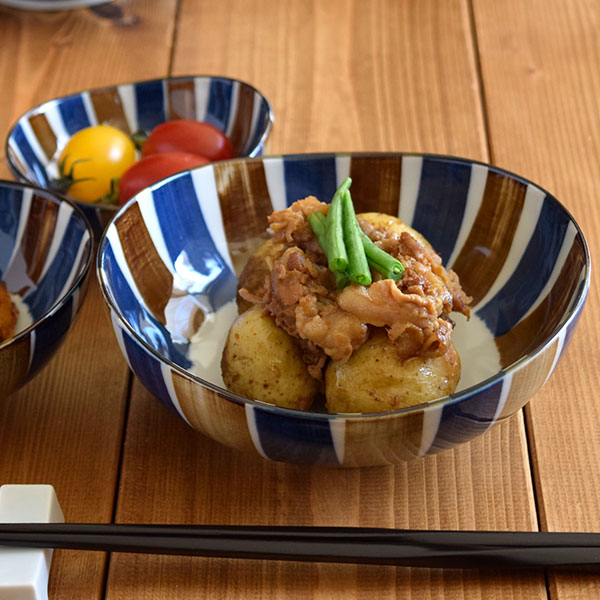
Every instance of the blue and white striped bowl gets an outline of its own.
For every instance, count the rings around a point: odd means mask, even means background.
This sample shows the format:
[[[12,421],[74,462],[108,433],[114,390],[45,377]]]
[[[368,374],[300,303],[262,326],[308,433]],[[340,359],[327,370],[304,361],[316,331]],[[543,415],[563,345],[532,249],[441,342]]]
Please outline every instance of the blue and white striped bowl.
[[[269,134],[274,118],[270,103],[261,93],[249,84],[230,78],[206,76],[188,76],[156,79],[88,90],[45,102],[22,115],[11,129],[6,140],[6,153],[10,170],[18,180],[49,188],[58,175],[57,156],[73,134],[86,127],[99,124],[110,124],[130,134],[142,130],[151,130],[159,124],[168,120],[183,118],[194,119],[207,122],[222,130],[230,137],[237,156],[250,157],[262,155],[265,142]],[[73,199],[83,211],[98,237],[119,208],[114,206],[85,203]]]
[[[12,338],[0,344],[0,398],[5,398],[30,380],[49,360],[65,337],[81,305],[86,292],[93,252],[92,230],[81,213],[73,204],[37,187],[6,181],[0,181],[0,281],[4,282],[9,293],[16,295],[18,304],[30,315],[32,321]]]
[[[130,366],[149,391],[194,428],[220,442],[279,461],[352,466],[388,464],[441,451],[470,440],[520,410],[548,379],[572,334],[589,288],[590,267],[588,247],[576,222],[554,197],[529,181],[495,167],[463,159],[428,155],[356,153],[284,156],[222,162],[177,175],[141,193],[124,206],[109,226],[99,247],[98,276],[120,346]],[[456,270],[467,293],[475,298],[471,321],[458,318],[454,339],[462,360],[462,376],[456,393],[424,405],[375,415],[333,415],[279,408],[237,396],[224,389],[219,368],[222,344],[236,312],[234,301],[237,276],[248,253],[263,240],[268,214],[310,194],[328,202],[339,183],[350,174],[357,212],[378,211],[395,215],[424,234],[442,257],[445,265]],[[206,315],[198,346],[190,347],[184,331],[199,305]]]

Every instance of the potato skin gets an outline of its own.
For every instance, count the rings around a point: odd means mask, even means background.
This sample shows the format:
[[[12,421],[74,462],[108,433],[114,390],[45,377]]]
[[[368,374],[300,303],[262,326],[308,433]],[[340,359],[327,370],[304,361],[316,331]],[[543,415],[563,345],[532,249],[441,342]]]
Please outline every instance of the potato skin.
[[[431,358],[425,357],[414,357],[402,362],[398,357],[394,344],[383,329],[376,329],[370,339],[353,354],[347,362],[343,363],[330,362],[325,373],[327,410],[332,413],[373,413],[394,410],[427,402],[454,392],[460,376],[460,359],[452,344],[444,355]]]
[[[306,410],[310,407],[318,391],[318,382],[310,376],[302,359],[301,353],[293,338],[275,324],[271,317],[263,312],[262,308],[254,307],[242,313],[233,324],[228,335],[222,357],[221,368],[224,382],[228,390],[251,399],[266,402],[282,407]]]

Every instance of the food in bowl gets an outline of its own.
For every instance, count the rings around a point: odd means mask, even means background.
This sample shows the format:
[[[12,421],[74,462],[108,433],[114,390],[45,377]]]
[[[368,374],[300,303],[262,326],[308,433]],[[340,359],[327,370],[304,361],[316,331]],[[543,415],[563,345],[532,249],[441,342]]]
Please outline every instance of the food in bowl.
[[[0,283],[0,342],[3,342],[12,337],[15,332],[18,319],[18,311],[11,297],[7,291],[4,283]]]
[[[398,463],[449,449],[473,439],[515,414],[548,381],[571,339],[588,292],[590,279],[589,251],[583,235],[573,219],[556,198],[532,182],[496,167],[465,159],[421,154],[379,153],[330,153],[276,156],[218,162],[174,176],[140,193],[118,211],[99,246],[98,275],[120,348],[137,378],[157,400],[199,433],[244,452],[277,461],[352,467]],[[225,340],[238,311],[236,304],[238,279],[249,256],[265,241],[266,217],[309,195],[328,201],[344,177],[350,176],[356,212],[391,214],[422,234],[440,254],[444,267],[457,272],[463,290],[472,298],[469,320],[455,312],[452,339],[461,360],[461,378],[454,393],[426,403],[378,413],[327,413],[315,403],[310,410],[296,410],[246,398],[225,388],[219,364]],[[171,320],[171,306],[180,318]]]
[[[125,171],[133,165],[136,159],[135,144],[129,135],[117,128],[106,124],[101,124],[79,130],[70,138],[59,153],[57,160],[59,178],[52,181],[52,187],[58,191],[67,193],[77,200],[94,203],[114,203],[114,182],[119,180]]]
[[[441,259],[421,235],[396,217],[379,213],[363,213],[356,216],[348,188],[351,181],[348,177],[337,190],[330,205],[310,196],[295,202],[291,207],[272,213],[268,219],[272,236],[253,254],[239,277],[238,304],[242,312],[231,327],[223,353],[221,366],[225,386],[236,394],[290,408],[308,410],[322,393],[329,413],[371,413],[393,410],[426,402],[454,393],[460,377],[460,360],[451,338],[453,327],[449,314],[456,311],[468,317],[470,299],[464,292],[454,271],[443,268]]]
[[[80,201],[109,205],[122,204],[146,187],[173,174],[217,160],[235,157],[232,143],[224,133],[211,124],[187,119],[181,119],[166,122],[157,126],[150,132],[139,131],[131,136],[116,127],[104,124],[87,127],[75,133],[60,152],[57,160],[59,177],[52,181],[52,186],[59,191],[66,193]],[[140,148],[142,159],[136,160],[136,145]]]
[[[262,154],[274,120],[273,110],[267,98],[250,84],[232,78],[213,76],[184,76],[153,79],[90,89],[50,100],[32,108],[20,116],[8,133],[5,150],[9,167],[16,179],[56,191],[53,181],[60,179],[57,159],[60,151],[79,130],[100,125],[111,126],[130,136],[140,132],[150,132],[163,123],[187,120],[207,123],[225,134],[232,144],[236,157],[252,157]],[[68,192],[58,192],[75,201],[90,223],[97,240],[118,209],[118,200],[113,203],[80,200]],[[113,199],[118,195],[118,186],[113,185]],[[110,193],[110,177],[104,189]]]
[[[28,306],[23,300],[19,294],[8,292],[4,282],[0,284],[0,344],[8,341],[32,325],[34,321]]]
[[[4,399],[19,389],[39,372],[54,354],[67,335],[85,297],[93,253],[92,233],[89,225],[79,210],[69,202],[45,190],[16,182],[0,181],[0,296],[0,399]]]

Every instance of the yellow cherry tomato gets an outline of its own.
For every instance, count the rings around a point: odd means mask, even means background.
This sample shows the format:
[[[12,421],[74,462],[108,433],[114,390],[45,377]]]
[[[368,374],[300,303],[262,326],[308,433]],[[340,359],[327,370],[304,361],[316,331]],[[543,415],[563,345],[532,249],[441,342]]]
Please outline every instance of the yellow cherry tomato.
[[[94,202],[103,198],[111,192],[111,181],[120,177],[136,160],[134,143],[126,133],[114,127],[107,125],[98,125],[84,128],[73,135],[61,152],[58,160],[61,177],[61,182],[68,195],[81,201]]]

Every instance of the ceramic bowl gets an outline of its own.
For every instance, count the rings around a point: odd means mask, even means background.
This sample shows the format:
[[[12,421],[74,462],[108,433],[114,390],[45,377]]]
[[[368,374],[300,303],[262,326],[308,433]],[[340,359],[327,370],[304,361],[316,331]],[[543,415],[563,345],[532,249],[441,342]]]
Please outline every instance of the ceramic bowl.
[[[9,167],[16,179],[50,189],[58,176],[57,157],[72,135],[85,127],[100,124],[112,125],[130,134],[143,130],[149,131],[164,121],[181,118],[187,118],[208,122],[225,132],[231,140],[237,156],[250,157],[261,155],[273,121],[273,111],[267,99],[257,90],[249,84],[229,78],[205,76],[191,76],[150,80],[89,90],[48,101],[28,111],[18,119],[9,132],[6,142],[6,151]],[[73,199],[86,216],[98,238],[106,225],[118,210],[116,206],[86,203]]]
[[[0,5],[4,5],[23,10],[42,11],[49,11],[70,10],[82,7],[88,7],[104,3],[108,0],[0,0]]]
[[[223,443],[277,461],[352,466],[389,464],[445,450],[472,439],[522,408],[550,377],[572,334],[588,292],[590,268],[587,244],[574,219],[552,195],[525,179],[495,167],[462,159],[427,154],[344,154],[298,155],[221,162],[175,176],[141,193],[120,210],[101,241],[98,258],[98,276],[120,346],[132,370],[150,392],[195,429]],[[352,195],[358,212],[375,211],[396,215],[425,235],[442,257],[445,265],[456,270],[467,293],[474,297],[471,320],[457,319],[454,341],[462,360],[462,375],[456,393],[426,404],[375,415],[334,415],[285,409],[237,396],[223,388],[219,365],[224,340],[235,313],[236,278],[247,256],[264,238],[268,214],[310,194],[328,202],[337,186],[349,174],[352,178]],[[197,306],[205,313],[205,321],[191,346],[186,329]]]
[[[0,180],[0,281],[4,282],[19,311],[19,320],[14,337],[0,343],[0,398],[5,398],[26,383],[47,363],[67,334],[84,298],[93,254],[93,242],[91,228],[79,210],[69,202],[61,199],[46,191],[32,186]]]

